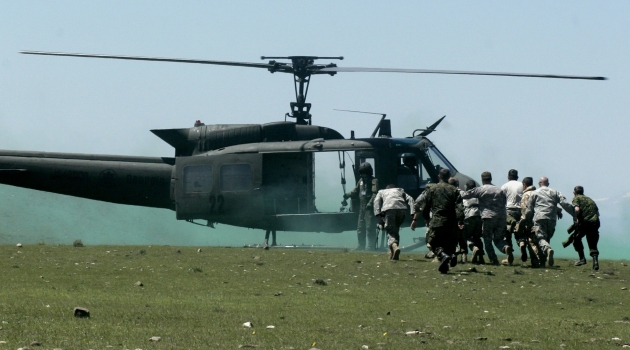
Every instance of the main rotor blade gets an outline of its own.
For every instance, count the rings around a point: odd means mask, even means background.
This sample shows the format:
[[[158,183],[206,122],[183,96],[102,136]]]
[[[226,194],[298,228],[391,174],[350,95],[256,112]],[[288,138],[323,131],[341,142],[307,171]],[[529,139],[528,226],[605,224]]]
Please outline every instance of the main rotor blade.
[[[527,77],[546,78],[569,79],[598,80],[607,80],[607,77],[578,76],[566,75],[542,74],[511,73],[489,72],[465,71],[437,70],[415,69],[376,68],[343,67],[342,67],[328,67],[317,70],[317,72],[376,72],[399,73],[412,73],[435,74],[467,75],[496,76]]]
[[[101,54],[64,53],[60,52],[26,51],[19,51],[23,54],[41,55],[62,56],[79,57],[102,58],[130,60],[153,61],[185,63],[209,64],[214,65],[237,66],[260,68],[268,69],[274,67],[274,65],[266,63],[252,63],[244,62],[222,61],[205,60],[191,59],[169,58],[134,56],[107,55]]]
[[[370,112],[362,111],[351,110],[341,109],[334,109],[332,110],[339,111],[351,112],[358,113],[370,114],[379,115],[386,115],[383,113]]]

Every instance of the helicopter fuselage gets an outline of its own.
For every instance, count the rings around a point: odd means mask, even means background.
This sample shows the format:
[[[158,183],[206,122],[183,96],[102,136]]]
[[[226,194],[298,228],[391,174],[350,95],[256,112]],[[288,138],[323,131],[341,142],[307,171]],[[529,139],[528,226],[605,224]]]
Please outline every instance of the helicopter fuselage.
[[[241,227],[283,231],[320,232],[341,232],[355,229],[357,220],[356,199],[353,203],[355,207],[335,212],[321,212],[316,208],[315,187],[315,159],[318,153],[332,152],[353,153],[354,163],[371,162],[382,188],[391,183],[402,188],[415,198],[429,181],[435,182],[440,167],[448,167],[463,184],[470,178],[459,173],[426,137],[400,138],[383,137],[344,139],[335,130],[313,126],[298,126],[302,131],[292,135],[293,139],[323,136],[307,140],[287,141],[274,139],[268,130],[265,139],[255,133],[256,126],[264,130],[267,125],[199,126],[187,129],[173,129],[154,132],[172,144],[180,155],[170,158],[90,155],[36,152],[0,151],[0,183],[114,203],[170,209],[175,211],[178,220],[206,220],[207,224],[221,223]],[[218,140],[211,130],[223,130],[224,137]],[[414,164],[404,164],[407,158],[416,159]],[[235,132],[240,128],[249,129],[247,133]],[[340,200],[342,192],[330,196]],[[177,133],[181,136],[178,141],[172,133]],[[358,175],[355,166],[353,172],[357,181]],[[291,123],[274,123],[275,127]],[[224,130],[232,130],[227,137]]]

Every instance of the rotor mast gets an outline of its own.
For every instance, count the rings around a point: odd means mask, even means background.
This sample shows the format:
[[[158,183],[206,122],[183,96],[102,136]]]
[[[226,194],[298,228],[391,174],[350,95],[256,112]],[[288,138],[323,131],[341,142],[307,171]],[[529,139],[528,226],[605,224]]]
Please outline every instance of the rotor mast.
[[[295,118],[297,124],[310,125],[312,115],[310,114],[311,104],[306,102],[310,80],[312,74],[324,74],[335,75],[336,71],[317,72],[324,68],[335,68],[338,66],[333,63],[326,65],[314,65],[316,59],[336,59],[343,60],[343,56],[335,57],[301,56],[273,57],[262,56],[261,59],[272,59],[269,63],[270,66],[269,71],[274,74],[277,71],[292,73],[294,77],[295,102],[290,103],[291,112],[285,114],[285,117]],[[291,64],[281,63],[275,61],[275,59],[286,59],[291,60]]]

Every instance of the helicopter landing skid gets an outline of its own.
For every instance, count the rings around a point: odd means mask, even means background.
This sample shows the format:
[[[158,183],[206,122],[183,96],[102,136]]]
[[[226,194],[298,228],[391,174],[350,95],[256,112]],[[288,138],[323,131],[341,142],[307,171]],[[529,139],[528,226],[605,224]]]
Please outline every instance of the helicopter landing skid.
[[[186,220],[186,222],[201,226],[213,228],[214,229],[215,227],[213,222],[208,221],[207,224],[203,224],[195,222],[194,220],[190,219],[191,220]]]

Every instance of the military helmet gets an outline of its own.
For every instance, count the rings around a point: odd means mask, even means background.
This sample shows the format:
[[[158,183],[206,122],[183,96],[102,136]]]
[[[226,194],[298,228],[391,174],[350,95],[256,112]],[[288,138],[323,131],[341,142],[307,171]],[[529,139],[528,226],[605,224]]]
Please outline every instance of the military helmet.
[[[416,157],[417,156],[413,153],[403,153],[399,156],[404,159],[402,160],[407,159],[415,159]]]
[[[370,163],[366,162],[363,163],[359,165],[359,174],[361,175],[365,175],[372,176],[373,174],[373,169]]]

